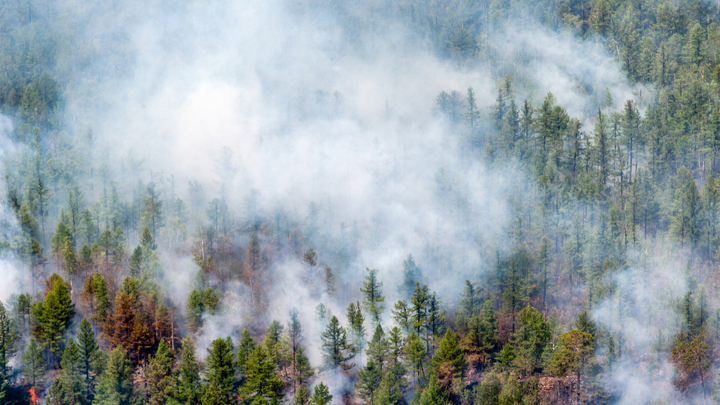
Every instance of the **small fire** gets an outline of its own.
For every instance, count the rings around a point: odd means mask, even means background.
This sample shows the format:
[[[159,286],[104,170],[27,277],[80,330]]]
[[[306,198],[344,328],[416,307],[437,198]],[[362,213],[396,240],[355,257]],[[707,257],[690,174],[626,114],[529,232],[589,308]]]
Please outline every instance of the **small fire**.
[[[29,391],[29,392],[31,396],[32,403],[35,404],[37,399],[37,396],[34,388],[30,388]]]

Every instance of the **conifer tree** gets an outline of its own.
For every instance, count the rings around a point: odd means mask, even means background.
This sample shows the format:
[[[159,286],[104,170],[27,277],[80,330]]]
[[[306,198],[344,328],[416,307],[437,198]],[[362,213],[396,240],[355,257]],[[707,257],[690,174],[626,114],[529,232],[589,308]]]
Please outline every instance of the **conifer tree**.
[[[43,348],[35,339],[31,339],[27,346],[23,355],[23,375],[28,384],[33,387],[38,387],[43,385],[47,368],[46,362],[43,353]]]
[[[303,384],[307,382],[314,374],[314,370],[311,366],[310,362],[303,348],[300,346],[296,352],[295,359],[295,368],[293,376],[293,381],[299,384]]]
[[[83,318],[79,324],[80,331],[77,336],[78,340],[78,349],[81,361],[80,370],[84,380],[84,388],[86,392],[91,392],[94,386],[95,378],[101,370],[102,353],[100,351],[90,322]]]
[[[404,299],[396,302],[392,311],[394,322],[399,326],[400,326],[405,333],[409,333],[410,330],[413,323],[412,320],[412,313],[411,313],[407,303]]]
[[[333,316],[330,321],[326,329],[322,334],[322,348],[324,364],[327,369],[333,369],[340,367],[347,370],[355,366],[347,362],[355,356],[354,348],[348,344],[345,329],[339,323],[337,317]]]
[[[463,351],[459,344],[457,336],[451,329],[448,329],[443,339],[441,339],[438,350],[433,357],[431,364],[432,369],[436,374],[443,375],[449,374],[451,380],[457,377],[461,377],[467,368],[468,364]]]
[[[174,347],[174,333],[173,322],[169,311],[167,307],[164,303],[161,303],[156,312],[155,317],[155,321],[153,325],[155,332],[155,341],[164,340],[171,348]]]
[[[133,388],[133,370],[126,351],[122,346],[119,346],[109,353],[107,365],[99,380],[93,405],[135,405],[138,401],[138,397]]]
[[[381,372],[383,369],[383,367],[388,358],[388,343],[381,325],[377,325],[375,332],[374,332],[372,340],[368,343],[367,356],[375,361]]]
[[[182,340],[182,346],[181,357],[179,367],[179,380],[177,384],[177,399],[182,404],[191,404],[196,405],[200,403],[200,399],[202,395],[201,389],[200,368],[196,359],[194,342],[189,337]]]
[[[375,325],[379,324],[381,319],[380,319],[384,309],[382,302],[384,302],[384,298],[382,294],[382,283],[378,281],[377,276],[378,269],[366,269],[368,273],[365,277],[361,291],[364,295],[363,303],[371,318]]]
[[[61,340],[68,323],[74,314],[74,305],[71,300],[69,286],[56,273],[48,281],[49,290],[43,301],[33,305],[33,315],[37,322],[37,328],[35,332],[36,337],[48,344],[48,350],[55,353],[59,353]]]
[[[417,335],[420,337],[427,321],[427,310],[430,297],[427,285],[416,284],[415,290],[411,299],[412,307],[412,325]]]
[[[300,385],[298,388],[293,400],[293,405],[308,405],[310,402],[310,394],[306,387],[304,385]]]
[[[132,255],[130,256],[129,263],[129,267],[131,276],[135,277],[139,277],[141,273],[142,268],[142,264],[143,252],[141,246],[137,246],[134,250]]]
[[[128,277],[123,282],[121,289],[117,292],[112,315],[104,325],[104,333],[113,346],[117,346],[132,347],[130,341],[132,333],[135,328],[135,320],[137,312],[140,310],[140,297],[138,289],[138,280]]]
[[[53,382],[49,394],[48,403],[58,405],[87,404],[87,392],[83,389],[82,368],[82,360],[79,348],[74,339],[69,338],[62,356],[61,364],[62,370]]]
[[[347,308],[347,315],[349,330],[351,336],[352,344],[358,352],[364,348],[365,342],[365,329],[363,325],[364,321],[364,318],[361,311],[359,301],[356,306],[352,301]]]
[[[283,384],[279,377],[276,364],[270,356],[263,344],[259,345],[252,353],[246,364],[247,370],[247,379],[245,385],[242,390],[243,399],[253,403],[267,403],[278,396]]]
[[[314,386],[314,391],[312,397],[312,401],[311,399],[313,405],[328,405],[331,403],[333,396],[330,394],[328,386],[321,382]]]
[[[409,254],[407,258],[403,263],[403,283],[398,287],[398,291],[404,300],[409,300],[413,293],[416,284],[421,282],[422,274],[420,268],[416,264],[411,254]]]
[[[370,359],[364,367],[357,371],[357,381],[355,385],[358,395],[366,404],[373,404],[376,391],[378,390],[383,374],[375,359]]]
[[[448,399],[446,394],[443,390],[442,386],[439,381],[435,374],[431,373],[428,384],[423,391],[419,401],[419,405],[450,405],[451,403]]]
[[[465,337],[465,341],[469,347],[474,349],[483,354],[483,359],[487,358],[488,354],[495,346],[497,338],[497,334],[496,319],[491,300],[486,300],[479,313],[471,318],[468,323],[468,331]]]
[[[175,379],[172,367],[173,359],[170,351],[164,340],[160,340],[156,355],[150,360],[147,372],[147,388],[149,396],[148,403],[151,405],[165,405],[173,396]]]
[[[130,347],[132,348],[132,353],[135,360],[139,362],[143,360],[149,352],[149,351],[152,346],[152,341],[149,330],[143,322],[141,313],[138,311],[136,314],[133,328],[129,340]]]
[[[246,369],[246,365],[248,361],[250,356],[255,349],[255,343],[247,329],[244,329],[241,335],[241,338],[238,349],[237,361],[237,365],[239,373],[241,380],[247,377]]]
[[[405,349],[408,362],[415,374],[417,380],[420,376],[425,377],[425,367],[426,353],[425,348],[421,341],[415,333],[411,333],[407,340]]]
[[[10,373],[10,369],[9,362],[15,355],[17,351],[17,342],[19,337],[16,330],[15,322],[11,319],[2,302],[0,302],[0,377],[4,382]]]
[[[403,402],[403,391],[406,385],[406,370],[401,362],[394,362],[383,376],[375,396],[374,404],[384,404],[395,405]]]
[[[207,388],[202,401],[203,405],[218,404],[226,404],[232,402],[233,383],[235,372],[235,365],[233,359],[234,346],[230,337],[225,338],[227,339],[218,338],[211,343],[211,347],[207,349],[208,355],[206,362],[206,367],[205,376],[207,383]]]
[[[394,327],[389,331],[387,342],[388,356],[391,361],[394,362],[398,361],[402,353],[405,342],[401,331],[398,327]]]
[[[190,292],[186,306],[187,306],[187,313],[186,317],[187,325],[190,330],[194,332],[198,331],[202,325],[202,315],[204,311],[203,297],[201,292],[195,289]]]

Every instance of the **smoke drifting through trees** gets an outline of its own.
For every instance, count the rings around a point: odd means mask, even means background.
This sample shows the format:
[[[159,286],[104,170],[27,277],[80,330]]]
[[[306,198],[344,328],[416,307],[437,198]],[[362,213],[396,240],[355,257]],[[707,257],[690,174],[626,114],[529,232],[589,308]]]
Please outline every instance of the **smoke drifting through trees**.
[[[676,335],[695,343],[715,310],[697,286],[713,281],[704,261],[712,262],[717,243],[712,223],[715,162],[709,163],[713,142],[689,157],[661,147],[659,135],[669,125],[657,108],[653,81],[663,88],[669,78],[647,79],[629,47],[637,26],[631,12],[616,34],[603,25],[603,0],[592,7],[593,17],[564,4],[549,17],[538,11],[521,12],[521,3],[487,8],[450,1],[443,12],[410,3],[365,2],[355,5],[267,2],[252,4],[183,2],[176,4],[117,4],[95,8],[52,1],[27,13],[19,5],[0,18],[29,26],[48,22],[52,63],[40,61],[21,98],[4,91],[5,114],[17,117],[0,121],[9,205],[2,210],[5,239],[0,300],[22,306],[13,293],[30,292],[40,330],[23,352],[35,385],[43,386],[42,349],[58,363],[66,338],[83,317],[91,320],[103,343],[113,347],[109,365],[127,375],[134,365],[148,361],[152,370],[151,397],[161,396],[168,367],[167,351],[182,347],[183,400],[201,386],[195,358],[208,364],[206,398],[229,401],[232,378],[223,374],[244,329],[260,337],[275,318],[285,322],[294,307],[306,338],[281,370],[264,370],[275,349],[268,338],[257,347],[243,334],[246,349],[240,381],[252,388],[260,381],[292,378],[292,390],[309,379],[308,363],[320,368],[327,331],[336,340],[348,333],[334,360],[348,375],[322,369],[314,393],[321,401],[348,396],[357,375],[368,377],[362,394],[397,399],[413,392],[404,376],[426,387],[421,395],[426,401],[463,400],[466,355],[476,370],[494,364],[505,374],[488,376],[480,390],[519,385],[514,373],[577,374],[588,398],[603,398],[596,374],[586,379],[588,356],[572,357],[573,367],[559,367],[575,346],[589,354],[587,336],[569,331],[582,309],[588,308],[601,330],[590,333],[601,367],[609,367],[611,341],[623,355],[623,362],[604,372],[609,393],[625,402],[676,395],[671,363],[684,364],[681,350],[669,356]],[[382,331],[399,348],[405,341],[404,365],[375,354]],[[634,374],[648,352],[657,353],[651,376]],[[97,397],[112,396],[110,379],[98,372]],[[592,32],[620,41],[615,58]],[[680,390],[695,387],[695,369],[685,367]],[[237,394],[271,401],[275,386],[267,392],[248,389]],[[710,64],[688,44],[687,63]],[[690,290],[696,291],[675,317],[667,314]],[[376,277],[382,301],[363,282],[368,273]],[[62,314],[61,325],[51,323],[46,308]],[[65,279],[44,285],[55,271]],[[65,281],[74,306],[65,300]]]

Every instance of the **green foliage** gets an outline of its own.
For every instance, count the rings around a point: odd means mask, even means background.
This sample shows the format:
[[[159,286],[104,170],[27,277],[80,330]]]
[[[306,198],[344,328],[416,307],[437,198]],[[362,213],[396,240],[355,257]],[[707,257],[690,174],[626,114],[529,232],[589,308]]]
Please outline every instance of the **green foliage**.
[[[164,340],[160,340],[156,355],[150,359],[147,371],[147,389],[149,396],[148,403],[152,405],[163,405],[173,398],[175,390],[175,376],[172,367],[173,359],[169,349]]]
[[[422,392],[419,400],[418,405],[447,405],[452,404],[447,397],[447,395],[435,374],[431,374],[429,380],[428,384]]]
[[[233,393],[233,383],[236,371],[233,356],[234,346],[230,337],[225,339],[219,338],[213,341],[208,349],[208,354],[206,361],[205,379],[207,383],[207,388],[202,399],[203,405],[216,404],[225,404],[230,403]],[[247,368],[248,376],[248,380],[250,377],[250,360],[248,360]]]
[[[247,377],[246,369],[246,365],[248,361],[251,354],[255,349],[256,345],[249,332],[247,329],[244,329],[242,333],[238,349],[237,361],[237,365],[239,373],[242,379]]]
[[[346,370],[351,369],[355,364],[347,362],[355,356],[355,349],[348,343],[345,329],[339,323],[337,317],[333,316],[330,321],[326,329],[322,334],[322,348],[324,365],[328,369],[335,369],[340,367]]]
[[[464,352],[460,346],[457,335],[449,328],[444,336],[440,341],[439,348],[432,358],[431,365],[433,372],[439,375],[449,374],[452,378],[461,377],[467,368],[468,364]]]
[[[293,405],[308,405],[310,402],[310,394],[308,390],[306,389],[304,385],[300,385],[298,388],[293,400]]]
[[[177,400],[182,404],[199,404],[202,396],[201,386],[200,369],[199,365],[196,359],[194,342],[189,337],[182,340],[182,349],[180,357],[179,370],[179,379],[177,383]]]
[[[516,334],[515,338],[518,348],[518,359],[521,360],[523,369],[529,372],[533,371],[541,365],[542,358],[551,337],[551,333],[545,320],[543,315],[531,306],[527,306],[518,315],[521,326]]]
[[[364,367],[357,371],[357,381],[355,385],[358,395],[364,402],[371,404],[375,402],[374,400],[375,394],[379,387],[383,374],[379,364],[374,359],[370,359]]]
[[[4,381],[10,374],[10,367],[9,362],[17,352],[17,342],[19,338],[16,329],[15,322],[10,317],[6,310],[4,305],[0,301],[0,377]]]
[[[48,344],[48,350],[57,353],[60,348],[60,343],[68,323],[74,314],[74,305],[71,300],[69,287],[66,282],[54,274],[58,281],[52,283],[50,290],[45,296],[44,300],[33,305],[33,315],[37,323],[37,327],[35,331],[36,337],[44,342]]]
[[[133,370],[126,351],[122,346],[119,346],[109,353],[107,364],[105,369],[99,380],[93,405],[134,405],[140,403],[139,397],[133,388]]]
[[[311,401],[313,405],[328,405],[331,403],[333,396],[329,392],[329,387],[322,382],[320,382],[316,385],[315,385]]]
[[[87,319],[83,318],[79,324],[80,331],[77,336],[78,340],[78,346],[81,362],[80,368],[84,381],[84,388],[86,392],[92,392],[94,385],[96,376],[101,374],[103,355],[99,347],[90,323]]]
[[[251,354],[246,364],[247,372],[247,378],[241,394],[244,399],[254,404],[265,404],[270,403],[273,398],[277,398],[284,384],[279,377],[276,363],[269,355],[264,345],[258,345]]]
[[[34,387],[40,387],[44,382],[45,375],[47,370],[47,366],[43,352],[43,348],[35,339],[31,339],[27,346],[23,355],[23,375],[28,384]]]
[[[363,302],[364,306],[369,313],[372,320],[375,325],[380,324],[381,316],[384,310],[384,307],[381,302],[384,302],[384,298],[382,294],[382,283],[377,278],[378,270],[368,268],[362,288],[360,289],[364,296]]]

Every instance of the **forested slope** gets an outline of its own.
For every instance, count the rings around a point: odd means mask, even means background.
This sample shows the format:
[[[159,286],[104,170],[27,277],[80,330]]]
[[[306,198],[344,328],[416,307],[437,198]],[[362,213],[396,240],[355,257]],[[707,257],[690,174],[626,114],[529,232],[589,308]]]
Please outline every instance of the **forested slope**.
[[[48,0],[5,0],[0,3],[0,150],[3,163],[0,257],[0,404],[306,404],[353,403],[392,404],[688,403],[714,401],[720,357],[720,279],[720,4],[708,1],[600,0],[591,1],[455,0],[411,1],[274,1],[251,4],[179,2],[111,2],[94,5]]]

